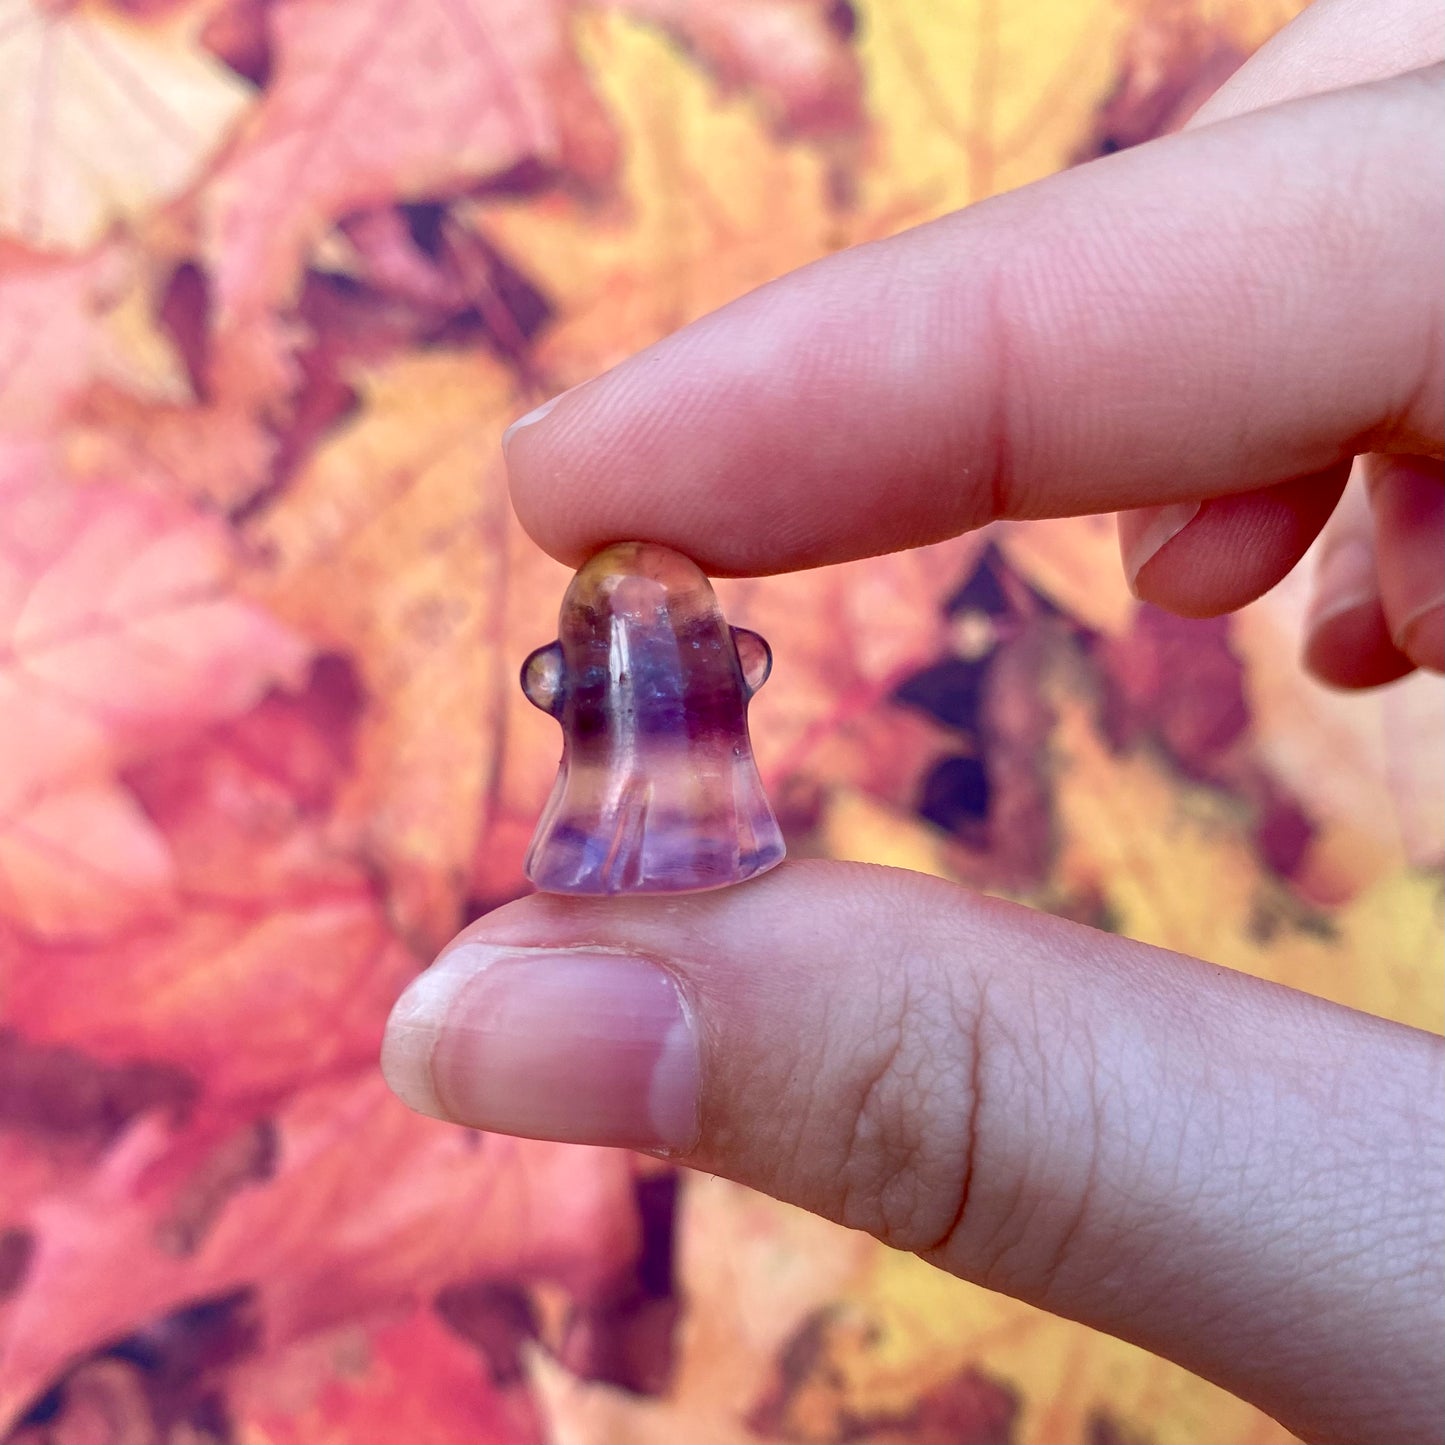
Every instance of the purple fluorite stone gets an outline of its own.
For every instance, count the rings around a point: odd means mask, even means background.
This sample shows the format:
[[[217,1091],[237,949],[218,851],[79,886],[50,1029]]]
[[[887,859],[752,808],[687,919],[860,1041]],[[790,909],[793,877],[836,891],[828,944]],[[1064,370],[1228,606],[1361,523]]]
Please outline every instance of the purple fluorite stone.
[[[563,893],[594,894],[689,892],[734,884],[772,867],[784,857],[783,841],[753,760],[746,718],[748,700],[766,679],[772,660],[766,643],[757,634],[727,626],[709,581],[692,561],[662,545],[623,542],[595,555],[574,577],[561,606],[558,640],[528,656],[521,680],[526,697],[561,723],[564,746],[558,777],[526,855],[525,872],[540,890]]]

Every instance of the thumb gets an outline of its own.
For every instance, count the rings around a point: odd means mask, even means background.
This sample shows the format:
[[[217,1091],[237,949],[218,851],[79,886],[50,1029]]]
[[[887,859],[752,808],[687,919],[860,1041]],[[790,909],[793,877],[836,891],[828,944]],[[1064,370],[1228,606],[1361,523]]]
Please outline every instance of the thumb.
[[[1425,1118],[1440,1100],[1438,1040],[1255,980],[980,896],[932,878],[852,864],[794,863],[739,888],[673,899],[524,898],[474,923],[397,1003],[382,1060],[393,1089],[419,1110],[491,1130],[648,1150],[746,1183],[924,1256],[955,1273],[1143,1344],[1253,1400],[1308,1437],[1358,1438],[1362,1421],[1382,1439],[1432,1438],[1439,1428],[1440,1130]]]

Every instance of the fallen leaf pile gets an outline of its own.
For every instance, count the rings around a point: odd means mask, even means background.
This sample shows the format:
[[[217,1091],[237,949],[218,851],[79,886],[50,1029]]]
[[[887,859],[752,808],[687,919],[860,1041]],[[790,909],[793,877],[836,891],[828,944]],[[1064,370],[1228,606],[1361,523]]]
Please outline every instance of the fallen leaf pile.
[[[1277,1426],[1170,1365],[979,1291],[744,1190],[610,1152],[478,1136],[413,1116],[388,1096],[374,1067],[383,1018],[402,985],[466,919],[523,891],[520,856],[555,769],[557,740],[514,685],[520,657],[549,636],[566,574],[518,531],[507,502],[497,438],[509,419],[744,290],[798,264],[1173,126],[1293,8],[1292,0],[717,0],[0,0],[0,1437],[14,1445],[72,1442],[913,1441],[1284,1440]],[[1110,523],[1093,521],[997,529],[919,553],[726,588],[730,616],[770,637],[777,667],[754,709],[757,751],[795,851],[923,868],[1407,1020],[1430,1023],[1440,950],[1439,689],[1416,681],[1366,701],[1325,696],[1293,664],[1299,582],[1229,622],[1186,624],[1134,605],[1120,583]]]

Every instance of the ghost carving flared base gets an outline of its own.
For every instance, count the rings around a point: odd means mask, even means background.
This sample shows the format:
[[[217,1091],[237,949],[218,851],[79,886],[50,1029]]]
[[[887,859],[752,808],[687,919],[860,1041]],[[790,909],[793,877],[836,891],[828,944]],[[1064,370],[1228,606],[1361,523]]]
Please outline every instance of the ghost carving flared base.
[[[784,858],[784,841],[754,764],[747,724],[748,701],[766,679],[772,662],[767,644],[759,635],[727,625],[708,579],[688,557],[656,544],[622,542],[596,555],[576,574],[561,605],[558,640],[530,654],[522,669],[522,687],[530,702],[557,719],[563,730],[563,754],[557,779],[528,850],[524,870],[539,890],[571,894],[683,893],[729,886],[769,869]]]

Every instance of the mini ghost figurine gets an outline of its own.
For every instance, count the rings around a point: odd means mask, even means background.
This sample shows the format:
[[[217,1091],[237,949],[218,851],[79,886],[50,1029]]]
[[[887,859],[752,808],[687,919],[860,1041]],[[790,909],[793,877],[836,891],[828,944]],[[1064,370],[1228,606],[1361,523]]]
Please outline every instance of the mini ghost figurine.
[[[660,545],[622,542],[596,555],[574,576],[561,605],[558,640],[530,654],[522,668],[522,687],[529,701],[561,723],[564,747],[556,784],[537,826],[524,864],[528,877],[543,891],[582,894],[689,892],[734,884],[772,867],[784,858],[784,843],[753,760],[746,717],[749,700],[769,675],[771,651],[758,634],[727,626],[709,580],[689,558]]]

